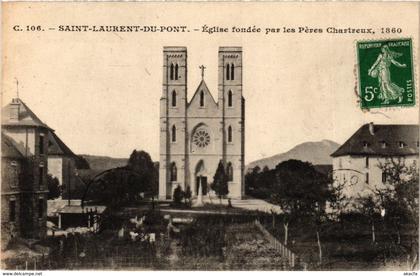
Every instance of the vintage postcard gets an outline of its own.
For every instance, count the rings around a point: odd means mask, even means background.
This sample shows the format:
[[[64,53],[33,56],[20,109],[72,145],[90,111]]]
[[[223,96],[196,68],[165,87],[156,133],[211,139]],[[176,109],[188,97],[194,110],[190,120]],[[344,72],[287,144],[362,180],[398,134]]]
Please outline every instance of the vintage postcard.
[[[172,271],[405,271],[406,275],[416,275],[419,265],[419,166],[419,2],[72,2],[6,2],[2,4],[1,185],[1,268],[17,275],[24,270],[46,273],[74,270],[105,271]]]

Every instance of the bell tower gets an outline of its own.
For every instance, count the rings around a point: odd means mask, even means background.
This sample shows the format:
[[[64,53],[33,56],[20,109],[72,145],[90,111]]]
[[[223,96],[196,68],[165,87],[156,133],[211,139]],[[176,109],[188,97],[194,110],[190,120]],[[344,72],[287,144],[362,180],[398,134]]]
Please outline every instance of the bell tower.
[[[218,96],[219,112],[222,118],[221,127],[223,130],[223,139],[222,154],[226,169],[230,176],[229,183],[229,193],[241,197],[244,195],[244,181],[243,177],[244,169],[244,119],[245,121],[244,99],[242,95],[242,47],[220,47],[218,54]]]
[[[171,198],[174,189],[179,185],[184,189],[185,181],[185,177],[186,145],[187,141],[186,132],[187,82],[187,51],[186,47],[164,47],[163,52],[163,79],[162,96],[160,100],[160,154],[159,187],[159,199],[166,199]]]

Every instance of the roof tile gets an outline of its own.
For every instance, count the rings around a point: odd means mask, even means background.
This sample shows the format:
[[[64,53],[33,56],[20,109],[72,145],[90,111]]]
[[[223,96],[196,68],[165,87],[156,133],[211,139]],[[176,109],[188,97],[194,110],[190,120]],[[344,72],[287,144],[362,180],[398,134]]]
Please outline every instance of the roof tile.
[[[419,125],[379,125],[373,124],[373,136],[370,131],[370,124],[366,124],[361,127],[340,147],[330,156],[335,157],[346,155],[362,155],[385,156],[397,156],[418,155],[419,153],[418,143],[419,139]],[[404,147],[400,147],[400,142],[404,143]],[[385,147],[382,143],[386,143]]]

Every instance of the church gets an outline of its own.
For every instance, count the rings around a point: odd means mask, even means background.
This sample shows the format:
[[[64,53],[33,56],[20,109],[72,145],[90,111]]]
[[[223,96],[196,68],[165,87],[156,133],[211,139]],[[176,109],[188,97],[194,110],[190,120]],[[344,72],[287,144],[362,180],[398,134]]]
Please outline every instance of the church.
[[[210,187],[220,160],[224,165],[228,180],[228,193],[227,197],[241,199],[244,195],[244,151],[245,101],[242,95],[242,47],[219,47],[218,56],[218,87],[217,102],[209,90],[204,80],[204,66],[200,66],[202,79],[190,101],[187,100],[188,86],[187,47],[163,47],[163,79],[162,96],[160,100],[160,159],[159,182],[159,198],[163,200],[172,198],[174,189],[179,185],[184,191],[189,186],[195,198],[200,192],[204,196],[212,194]]]

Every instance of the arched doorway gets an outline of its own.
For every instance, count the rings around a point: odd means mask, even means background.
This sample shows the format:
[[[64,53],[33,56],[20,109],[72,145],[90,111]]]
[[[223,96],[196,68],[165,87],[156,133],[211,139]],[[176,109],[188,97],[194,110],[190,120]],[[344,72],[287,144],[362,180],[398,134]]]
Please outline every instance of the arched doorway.
[[[196,167],[195,174],[195,187],[194,194],[197,195],[198,195],[199,191],[199,187],[201,184],[202,190],[202,195],[206,195],[208,190],[208,185],[206,167],[205,169],[204,161],[202,160],[200,160],[197,165]]]

